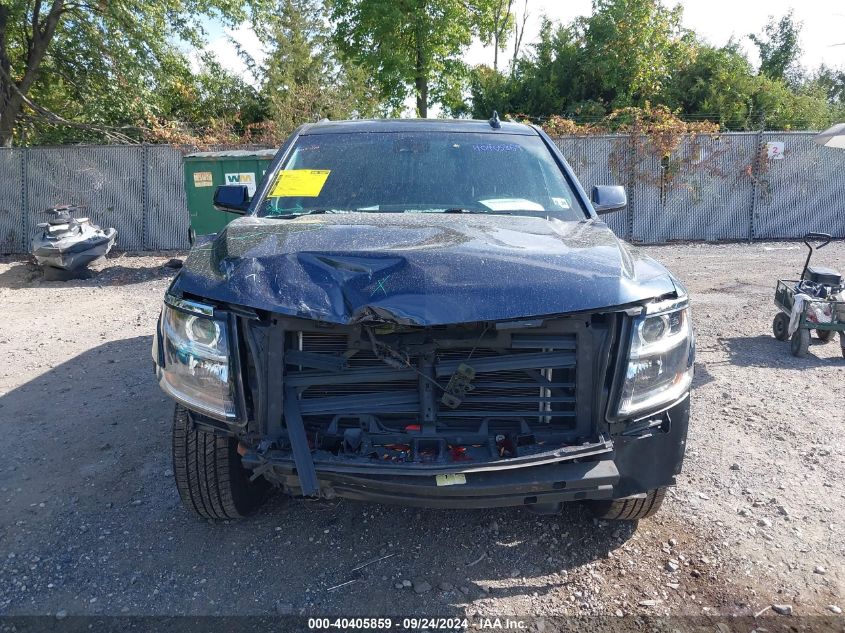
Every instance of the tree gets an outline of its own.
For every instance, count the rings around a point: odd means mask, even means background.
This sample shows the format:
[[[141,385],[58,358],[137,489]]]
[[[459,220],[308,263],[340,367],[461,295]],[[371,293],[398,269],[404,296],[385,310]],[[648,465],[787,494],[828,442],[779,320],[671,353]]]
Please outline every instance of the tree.
[[[234,142],[253,124],[267,117],[267,106],[259,92],[242,78],[228,71],[209,53],[192,63],[178,52],[163,62],[154,85],[140,86],[124,89],[124,81],[144,81],[145,77],[123,77],[121,83],[103,83],[95,73],[68,78],[51,72],[51,82],[36,82],[29,95],[32,101],[49,112],[58,112],[73,125],[61,123],[47,116],[34,116],[28,107],[18,119],[15,128],[15,143],[22,145],[33,145],[112,141],[197,143],[200,137],[216,136],[224,143]]]
[[[752,66],[736,42],[732,41],[722,47],[715,47],[705,43],[698,43],[693,49],[686,63],[679,68],[667,92],[667,100],[672,107],[680,108],[687,115],[697,119],[705,118],[718,123],[725,129],[747,129],[752,123],[750,119],[755,88]]]
[[[584,78],[580,70],[582,63],[581,41],[574,25],[560,26],[544,17],[541,22],[538,41],[530,46],[530,53],[515,60],[509,76],[484,66],[473,69],[470,91],[472,102],[472,114],[477,118],[487,118],[492,111],[542,117],[571,111],[582,99]]]
[[[760,74],[776,80],[786,80],[794,84],[799,83],[801,78],[801,70],[799,62],[802,52],[800,45],[800,34],[803,24],[795,21],[792,9],[777,22],[771,16],[760,35],[750,34],[749,37],[758,49],[761,58],[760,69]]]
[[[562,26],[556,25],[544,17],[541,24],[539,41],[531,47],[531,52],[526,59],[519,60],[512,74],[513,82],[512,99],[517,112],[536,114],[543,116],[567,111],[572,104],[580,100],[583,94],[583,75],[580,70],[582,62],[579,35],[574,25]]]
[[[511,62],[511,72],[516,66],[524,37],[526,26],[530,15],[528,11],[528,0],[524,0],[522,16],[518,26],[515,23],[514,32],[514,45],[513,54]]]
[[[331,16],[336,26],[334,37],[336,44],[347,58],[355,61],[372,74],[380,87],[383,98],[394,108],[399,108],[410,92],[415,96],[417,116],[426,118],[430,103],[447,101],[462,85],[467,72],[461,56],[474,37],[491,31],[496,0],[330,0]]]
[[[694,43],[694,38],[681,27],[681,8],[667,9],[657,0],[594,0],[594,14],[565,25],[558,25],[545,18],[541,24],[539,40],[532,46],[529,55],[516,61],[509,81],[496,79],[494,75],[477,73],[471,89],[474,103],[489,105],[490,99],[480,92],[494,88],[498,104],[511,106],[516,113],[540,116],[562,114],[593,118],[603,116],[610,109],[629,106],[643,106],[649,102],[658,103],[665,99],[668,88]]]
[[[323,118],[347,118],[352,115],[371,116],[378,112],[379,101],[378,89],[367,77],[364,71],[349,60],[340,60],[325,19],[322,3],[318,0],[281,0],[278,7],[258,27],[259,36],[268,47],[269,53],[261,72],[265,79],[263,90],[269,104],[271,117],[279,133],[285,135],[301,124]]]
[[[845,71],[822,66],[809,80],[802,80],[797,70],[797,35],[800,28],[788,17],[777,24],[771,21],[764,40],[766,72],[758,74],[736,41],[717,47],[697,39],[694,33],[681,28],[681,8],[669,9],[658,0],[593,0],[593,14],[562,25],[544,19],[537,42],[531,45],[528,53],[518,58],[508,76],[489,67],[474,68],[470,82],[471,110],[474,117],[486,117],[493,110],[547,121],[551,116],[588,124],[602,120],[610,112],[647,110],[663,106],[692,122],[707,120],[719,123],[722,128],[734,130],[760,129],[820,129],[836,118],[845,118]],[[774,67],[785,67],[784,77],[770,77]]]
[[[144,116],[148,126],[152,124],[155,132],[161,124],[170,124],[182,129],[186,134],[201,137],[213,130],[221,132],[225,129],[232,140],[239,138],[252,126],[265,120],[270,114],[266,98],[252,85],[243,78],[225,69],[212,53],[204,53],[197,64],[187,65],[179,56],[163,74],[150,97],[144,105]],[[169,141],[166,137],[160,137],[147,133],[144,140]],[[77,118],[91,119],[84,114]],[[221,142],[231,142],[222,137]]]
[[[492,29],[489,34],[484,32],[481,33],[481,39],[486,45],[492,42],[494,50],[493,70],[498,72],[498,59],[500,50],[503,50],[506,45],[509,33],[514,24],[514,17],[511,11],[514,0],[495,0],[492,13]]]
[[[820,90],[830,103],[845,105],[845,69],[838,69],[822,64],[813,74],[807,82],[807,87],[811,90]]]
[[[469,87],[471,105],[468,112],[473,118],[482,119],[490,116],[495,111],[503,113],[511,113],[516,111],[512,97],[513,87],[511,79],[502,73],[486,65],[482,65],[473,69],[470,74]]]
[[[754,91],[752,97],[752,118],[757,126],[775,130],[803,130],[824,129],[832,124],[832,111],[823,95],[795,91],[784,79],[773,79],[765,75],[760,75],[754,78]]]
[[[583,97],[600,100],[614,107],[639,106],[659,100],[674,70],[686,57],[692,36],[681,27],[682,9],[680,5],[670,9],[664,7],[660,0],[593,0],[593,14],[579,21],[583,39],[582,71],[587,81]]]
[[[11,146],[17,124],[32,118],[87,130],[96,130],[112,138],[126,138],[127,131],[115,128],[137,125],[152,91],[175,66],[188,64],[182,54],[174,50],[174,41],[181,40],[193,45],[200,45],[202,32],[201,17],[214,17],[236,22],[258,9],[262,0],[253,0],[245,8],[238,0],[161,0],[155,3],[136,0],[116,0],[89,2],[78,0],[4,0],[0,5],[0,145]],[[80,100],[97,100],[101,116],[107,109],[110,123],[72,120],[34,101],[35,96],[50,101],[50,95],[73,96]],[[70,103],[68,115],[80,109],[79,104]]]

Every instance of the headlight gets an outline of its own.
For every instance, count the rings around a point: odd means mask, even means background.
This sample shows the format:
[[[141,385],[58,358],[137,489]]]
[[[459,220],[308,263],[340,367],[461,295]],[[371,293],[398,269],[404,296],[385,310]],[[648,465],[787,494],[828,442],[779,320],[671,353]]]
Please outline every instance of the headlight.
[[[629,361],[621,393],[618,416],[627,417],[672,403],[682,397],[689,388],[693,374],[693,341],[688,304],[675,301],[649,306],[646,314],[635,319],[632,331]]]
[[[229,420],[236,417],[234,392],[230,376],[228,331],[226,321],[213,319],[213,308],[194,302],[190,302],[168,297],[163,308],[160,325],[162,337],[163,365],[159,372],[160,385],[167,393],[190,408],[222,420]]]

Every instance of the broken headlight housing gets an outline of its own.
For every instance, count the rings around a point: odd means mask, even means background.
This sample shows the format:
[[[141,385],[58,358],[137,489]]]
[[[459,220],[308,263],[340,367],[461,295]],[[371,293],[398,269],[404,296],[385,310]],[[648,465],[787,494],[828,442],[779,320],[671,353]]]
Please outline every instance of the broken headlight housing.
[[[622,386],[618,413],[618,417],[631,417],[641,413],[647,413],[680,400],[689,389],[693,377],[694,343],[688,301],[684,299],[656,302],[646,307],[645,313],[634,320],[631,336],[629,361]]]
[[[229,334],[226,320],[214,319],[214,308],[197,302],[180,299],[167,295],[160,320],[162,365],[159,369],[159,380],[161,388],[172,397],[191,409],[220,420],[233,420],[236,416],[236,410],[233,385],[230,373],[229,347]]]

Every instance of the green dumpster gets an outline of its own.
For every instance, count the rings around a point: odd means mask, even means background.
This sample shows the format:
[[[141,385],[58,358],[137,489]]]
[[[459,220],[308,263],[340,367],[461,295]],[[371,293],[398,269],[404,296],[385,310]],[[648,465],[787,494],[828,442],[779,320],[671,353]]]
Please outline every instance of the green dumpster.
[[[217,233],[230,221],[236,217],[232,214],[218,211],[213,207],[213,195],[218,186],[226,184],[242,184],[248,187],[251,196],[255,191],[277,150],[273,149],[265,150],[236,150],[194,153],[184,156],[184,179],[191,226],[197,235]]]

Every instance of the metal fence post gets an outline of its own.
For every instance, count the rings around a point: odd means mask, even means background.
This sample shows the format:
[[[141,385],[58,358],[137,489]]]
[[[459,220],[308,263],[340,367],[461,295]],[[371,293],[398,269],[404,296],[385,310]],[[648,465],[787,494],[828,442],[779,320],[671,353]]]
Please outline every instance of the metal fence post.
[[[635,193],[636,183],[636,166],[635,161],[637,160],[636,143],[633,133],[629,135],[628,149],[629,155],[629,167],[627,192],[628,198],[628,206],[626,211],[627,219],[627,237],[632,243],[634,239],[634,218],[636,197]]]
[[[752,170],[751,169],[752,179],[752,193],[750,210],[748,240],[752,242],[755,238],[755,218],[758,202],[758,182],[761,171],[760,167],[763,145],[764,133],[762,129],[757,132],[756,152],[753,157]]]
[[[142,184],[142,245],[144,250],[150,250],[149,229],[150,200],[149,193],[149,147],[145,142],[142,146],[142,168],[141,172]]]
[[[29,156],[30,152],[29,148],[23,148],[21,156],[21,183],[22,191],[21,195],[22,215],[21,251],[23,253],[29,252],[28,243],[30,234],[29,205],[29,185],[28,170]]]

